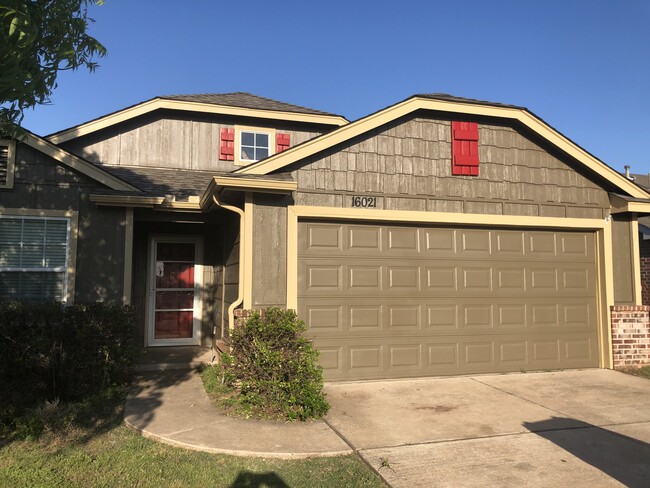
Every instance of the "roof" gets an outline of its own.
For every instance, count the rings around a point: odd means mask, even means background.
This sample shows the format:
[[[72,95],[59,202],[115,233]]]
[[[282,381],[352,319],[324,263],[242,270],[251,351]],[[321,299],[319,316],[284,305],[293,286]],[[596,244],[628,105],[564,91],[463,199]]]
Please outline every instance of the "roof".
[[[167,95],[158,97],[162,99],[204,103],[208,104],[228,106],[262,110],[268,110],[309,114],[313,114],[333,116],[339,116],[336,114],[330,113],[297,105],[291,104],[245,92],[232,92],[234,93],[210,94]]]
[[[168,195],[173,195],[177,201],[188,200],[190,196],[202,196],[214,177],[224,177],[245,180],[257,179],[262,180],[293,181],[290,175],[283,174],[273,175],[240,175],[224,172],[184,169],[168,169],[138,166],[113,166],[96,164],[97,166],[141,190],[141,193],[109,192],[102,192],[106,194],[135,195],[158,197],[164,197]]]
[[[469,116],[505,119],[516,122],[577,161],[591,171],[630,196],[645,199],[650,198],[650,194],[644,189],[630,181],[613,169],[562,134],[527,109],[523,107],[456,97],[446,94],[424,94],[413,96],[372,114],[277,154],[234,171],[239,174],[267,174],[278,171],[306,158],[356,137],[367,133],[383,125],[420,110],[426,110]]]
[[[279,101],[243,92],[235,93],[186,95],[175,95],[159,96],[143,102],[63,130],[51,134],[46,137],[51,143],[58,144],[92,133],[158,110],[171,110],[242,117],[327,126],[337,127],[350,123],[342,116]]]
[[[427,98],[431,99],[462,103],[468,103],[511,108],[523,110],[529,110],[526,108],[521,106],[506,104],[502,103],[469,98],[460,97],[448,94],[442,93],[427,93],[423,94],[416,94],[411,97]]]

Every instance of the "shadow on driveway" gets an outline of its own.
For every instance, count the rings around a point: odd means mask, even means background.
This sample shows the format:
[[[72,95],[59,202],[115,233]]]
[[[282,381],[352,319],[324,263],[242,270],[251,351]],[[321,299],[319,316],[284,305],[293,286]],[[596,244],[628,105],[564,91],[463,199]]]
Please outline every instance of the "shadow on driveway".
[[[553,443],[577,458],[599,470],[628,487],[650,487],[650,445],[642,441],[571,418],[554,417],[547,420],[536,422],[524,422],[523,426],[535,434]]]

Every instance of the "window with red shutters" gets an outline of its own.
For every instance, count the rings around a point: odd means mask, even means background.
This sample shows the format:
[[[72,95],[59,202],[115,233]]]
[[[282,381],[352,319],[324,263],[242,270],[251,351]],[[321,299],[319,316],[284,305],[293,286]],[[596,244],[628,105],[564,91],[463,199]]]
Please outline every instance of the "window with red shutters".
[[[290,148],[290,134],[286,133],[276,133],[276,154],[286,150]]]
[[[219,158],[222,160],[234,161],[235,129],[229,128],[222,128],[220,132],[220,154]]]
[[[478,139],[479,139],[477,123],[471,122],[464,122],[452,121],[452,175],[457,175],[478,176],[479,172]]]

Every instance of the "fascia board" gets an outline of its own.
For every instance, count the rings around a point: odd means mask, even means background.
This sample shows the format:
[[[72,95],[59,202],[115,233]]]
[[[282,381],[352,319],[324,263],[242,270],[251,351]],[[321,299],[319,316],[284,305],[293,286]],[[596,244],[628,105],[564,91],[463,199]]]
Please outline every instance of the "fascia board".
[[[156,98],[86,123],[49,135],[46,139],[55,144],[59,144],[97,131],[157,110],[162,109],[237,116],[251,118],[278,120],[326,125],[341,126],[349,123],[344,117],[332,115],[307,114],[296,112],[289,112],[238,107],[205,103]]]

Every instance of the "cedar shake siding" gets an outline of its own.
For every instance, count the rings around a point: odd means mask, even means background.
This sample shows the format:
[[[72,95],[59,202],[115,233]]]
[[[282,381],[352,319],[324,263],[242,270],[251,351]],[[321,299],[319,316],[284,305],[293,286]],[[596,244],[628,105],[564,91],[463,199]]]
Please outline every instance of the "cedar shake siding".
[[[608,195],[602,184],[580,173],[529,137],[509,126],[479,123],[479,176],[452,176],[451,151],[451,121],[417,116],[399,119],[378,129],[288,167],[299,186],[295,204],[319,206],[350,207],[350,197],[361,194],[376,196],[378,209],[558,217],[605,218],[610,205]]]
[[[244,120],[231,117],[171,111],[157,111],[111,127],[62,143],[61,147],[92,162],[110,165],[158,167],[227,172],[237,168],[234,162],[220,159],[220,129],[238,126],[255,127],[273,129],[290,135],[290,145],[294,146],[321,134],[330,128],[312,126],[308,128],[295,123],[257,119]],[[273,148],[276,142],[272,141]]]

